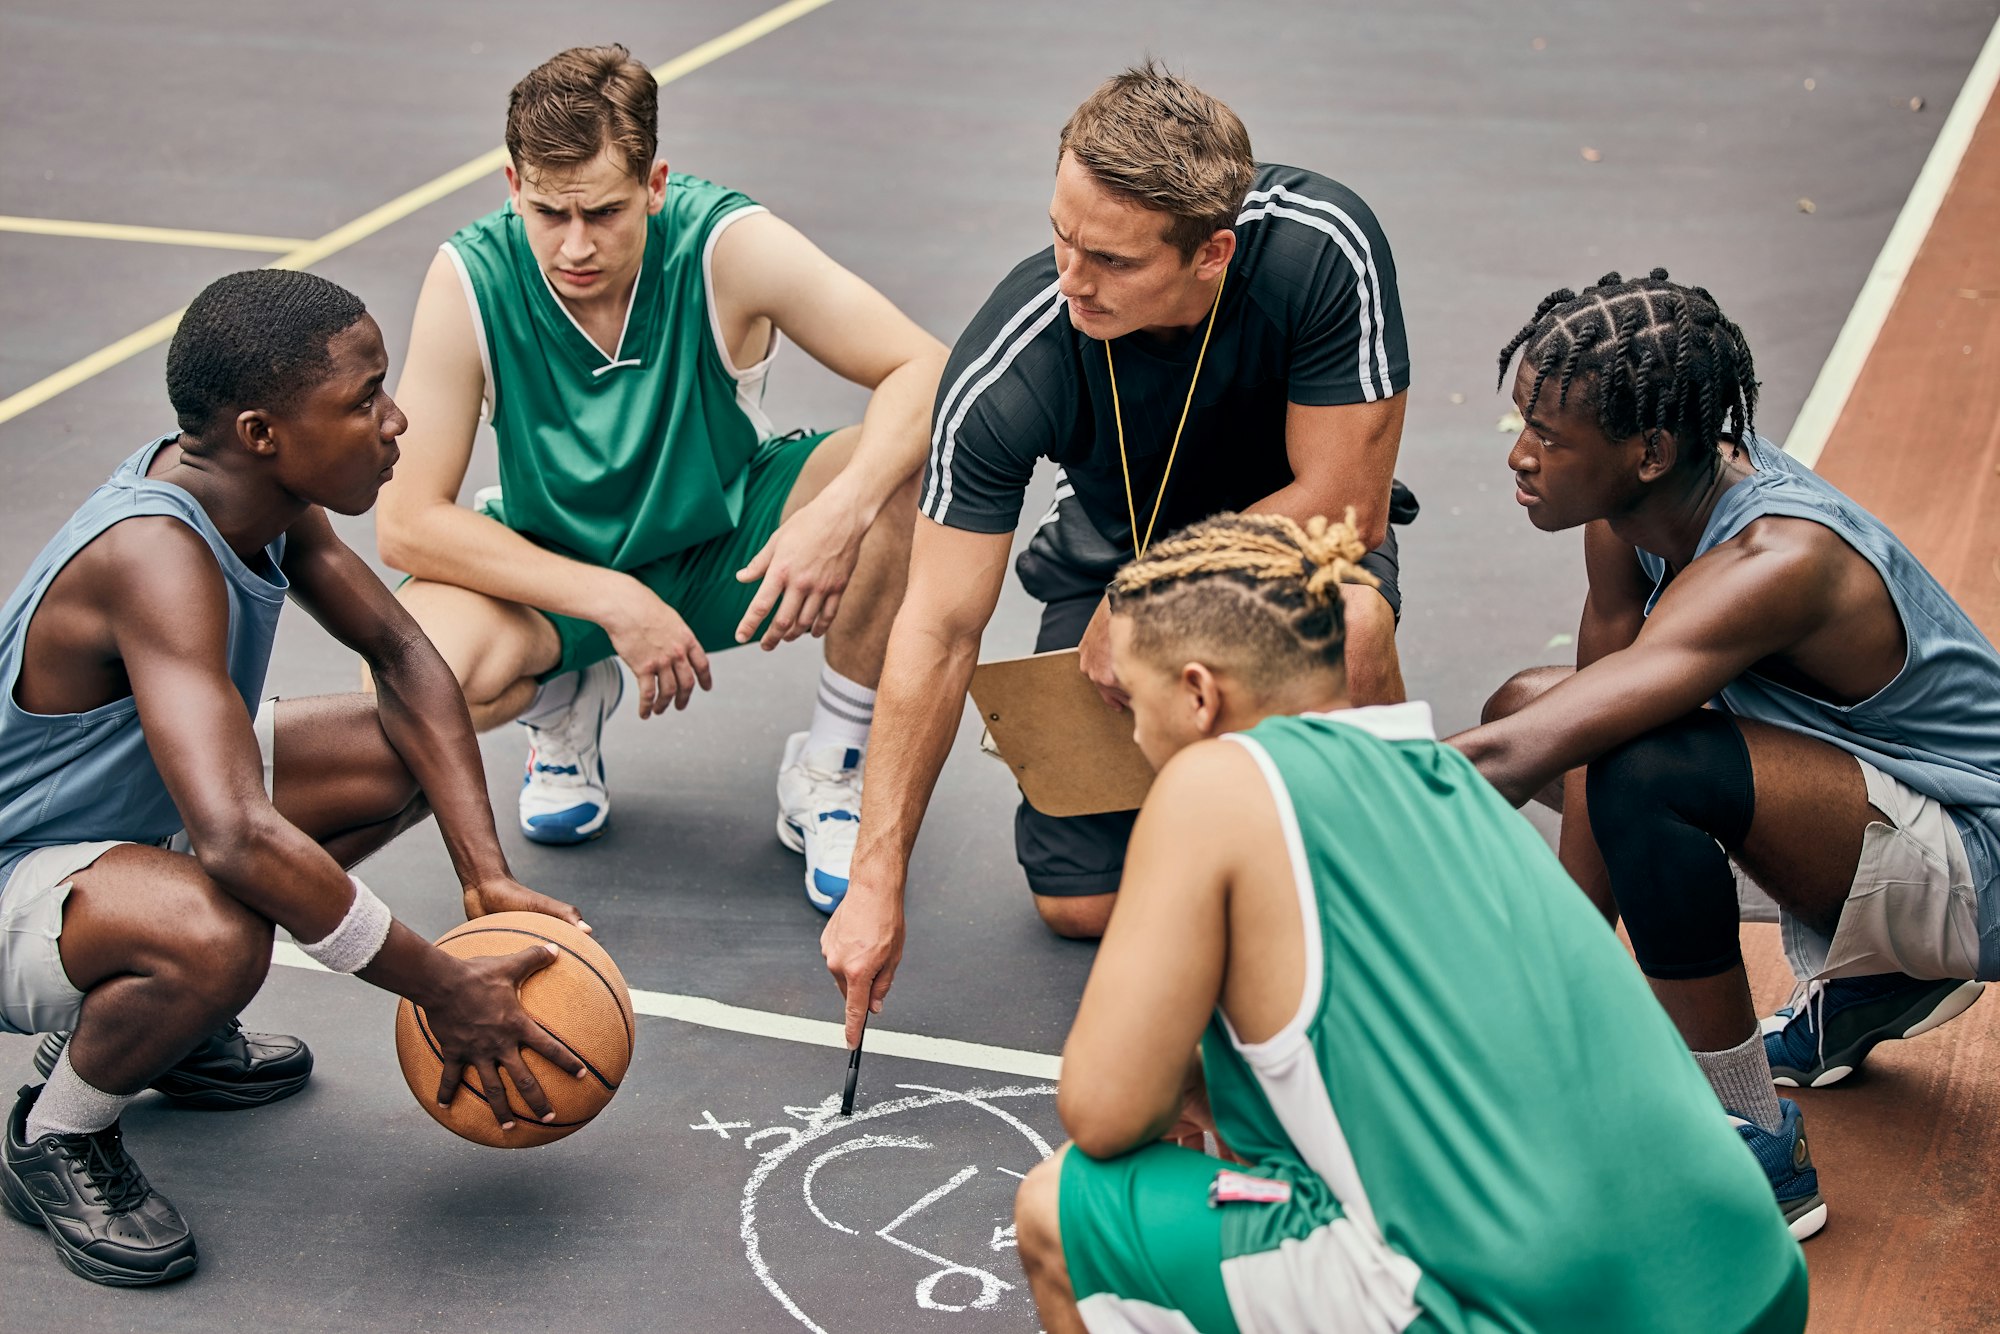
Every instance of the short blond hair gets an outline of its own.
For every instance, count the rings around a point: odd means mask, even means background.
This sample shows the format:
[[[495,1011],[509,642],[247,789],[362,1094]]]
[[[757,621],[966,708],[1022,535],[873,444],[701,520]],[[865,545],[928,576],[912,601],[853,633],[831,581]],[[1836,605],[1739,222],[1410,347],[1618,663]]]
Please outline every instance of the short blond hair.
[[[511,90],[504,142],[517,170],[563,169],[589,163],[608,148],[636,180],[647,182],[658,147],[658,80],[621,44],[567,49],[529,73]]]
[[[1228,106],[1150,60],[1107,80],[1072,115],[1061,133],[1059,155],[1070,154],[1106,190],[1148,209],[1169,214],[1172,219],[1163,238],[1187,260],[1217,231],[1231,228],[1255,175],[1255,164],[1246,127]]]

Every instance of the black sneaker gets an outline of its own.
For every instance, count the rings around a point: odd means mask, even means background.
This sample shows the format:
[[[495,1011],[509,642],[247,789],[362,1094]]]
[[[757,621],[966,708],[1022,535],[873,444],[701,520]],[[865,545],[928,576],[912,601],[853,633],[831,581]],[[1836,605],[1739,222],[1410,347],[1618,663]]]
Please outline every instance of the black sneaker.
[[[1921,980],[1898,974],[1883,974],[1810,983],[1794,1003],[1761,1022],[1775,1085],[1795,1087],[1824,1087],[1847,1077],[1881,1041],[1919,1036],[1958,1016],[1983,993],[1984,983],[1964,980]]]
[[[303,1042],[295,1037],[245,1032],[235,1019],[209,1037],[151,1085],[177,1106],[188,1109],[223,1110],[265,1105],[293,1095],[305,1087],[313,1066],[313,1055]],[[45,1079],[52,1073],[69,1036],[65,1031],[46,1034],[34,1052],[33,1065]]]
[[[24,1139],[27,1116],[43,1086],[22,1088],[0,1142],[0,1204],[15,1217],[47,1231],[63,1264],[81,1277],[109,1286],[147,1286],[193,1274],[198,1262],[195,1242],[184,1220],[168,1200],[157,1192],[124,1149],[118,1125],[87,1135],[49,1134],[29,1143]]]

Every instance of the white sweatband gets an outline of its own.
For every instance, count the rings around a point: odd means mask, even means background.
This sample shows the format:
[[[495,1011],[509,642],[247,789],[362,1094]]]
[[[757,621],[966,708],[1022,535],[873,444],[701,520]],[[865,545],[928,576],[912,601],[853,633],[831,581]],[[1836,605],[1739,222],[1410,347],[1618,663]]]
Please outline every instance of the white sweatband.
[[[333,972],[351,974],[367,966],[382,949],[393,921],[391,911],[358,878],[349,875],[353,891],[353,900],[343,919],[328,935],[314,943],[299,942],[299,947],[307,956]]]

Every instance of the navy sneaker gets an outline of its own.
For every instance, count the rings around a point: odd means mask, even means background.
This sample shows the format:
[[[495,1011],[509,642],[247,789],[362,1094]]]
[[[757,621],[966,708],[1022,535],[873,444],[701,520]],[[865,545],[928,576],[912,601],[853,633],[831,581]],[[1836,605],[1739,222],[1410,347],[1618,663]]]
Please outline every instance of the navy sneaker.
[[[1794,1087],[1824,1087],[1850,1075],[1880,1041],[1919,1036],[1960,1015],[1979,998],[1985,983],[1960,980],[1922,980],[1896,973],[1834,979],[1805,986],[1802,997],[1761,1022],[1775,1085]]]
[[[1783,1120],[1778,1132],[1768,1132],[1751,1122],[1730,1112],[1730,1120],[1763,1168],[1792,1236],[1801,1241],[1822,1229],[1827,1221],[1827,1207],[1819,1192],[1817,1177],[1803,1130],[1802,1113],[1794,1100],[1779,1098]]]

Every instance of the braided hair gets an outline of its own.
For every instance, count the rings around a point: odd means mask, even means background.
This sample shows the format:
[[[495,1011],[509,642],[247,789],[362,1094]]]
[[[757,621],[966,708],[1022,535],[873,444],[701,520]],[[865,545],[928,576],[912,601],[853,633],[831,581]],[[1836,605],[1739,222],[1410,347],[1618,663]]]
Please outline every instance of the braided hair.
[[[1627,280],[1614,270],[1580,293],[1564,288],[1551,293],[1499,354],[1501,384],[1518,350],[1536,373],[1524,415],[1531,416],[1548,380],[1556,378],[1559,404],[1566,403],[1573,384],[1586,382],[1594,394],[1599,426],[1610,440],[1621,441],[1643,434],[1649,446],[1665,431],[1679,444],[1677,463],[1694,468],[1713,466],[1715,457],[1708,447],[1723,440],[1737,447],[1752,433],[1758,386],[1751,355],[1740,328],[1723,314],[1707,289],[1669,282],[1667,270],[1654,267],[1646,277]]]
[[[1303,525],[1284,515],[1226,513],[1186,527],[1152,545],[1144,556],[1122,567],[1110,585],[1110,611],[1133,619],[1135,649],[1156,660],[1195,649],[1214,655],[1255,689],[1268,690],[1313,670],[1344,670],[1344,626],[1339,585],[1352,582],[1374,585],[1377,579],[1357,564],[1367,551],[1355,528],[1352,508],[1339,523],[1316,516]]]

